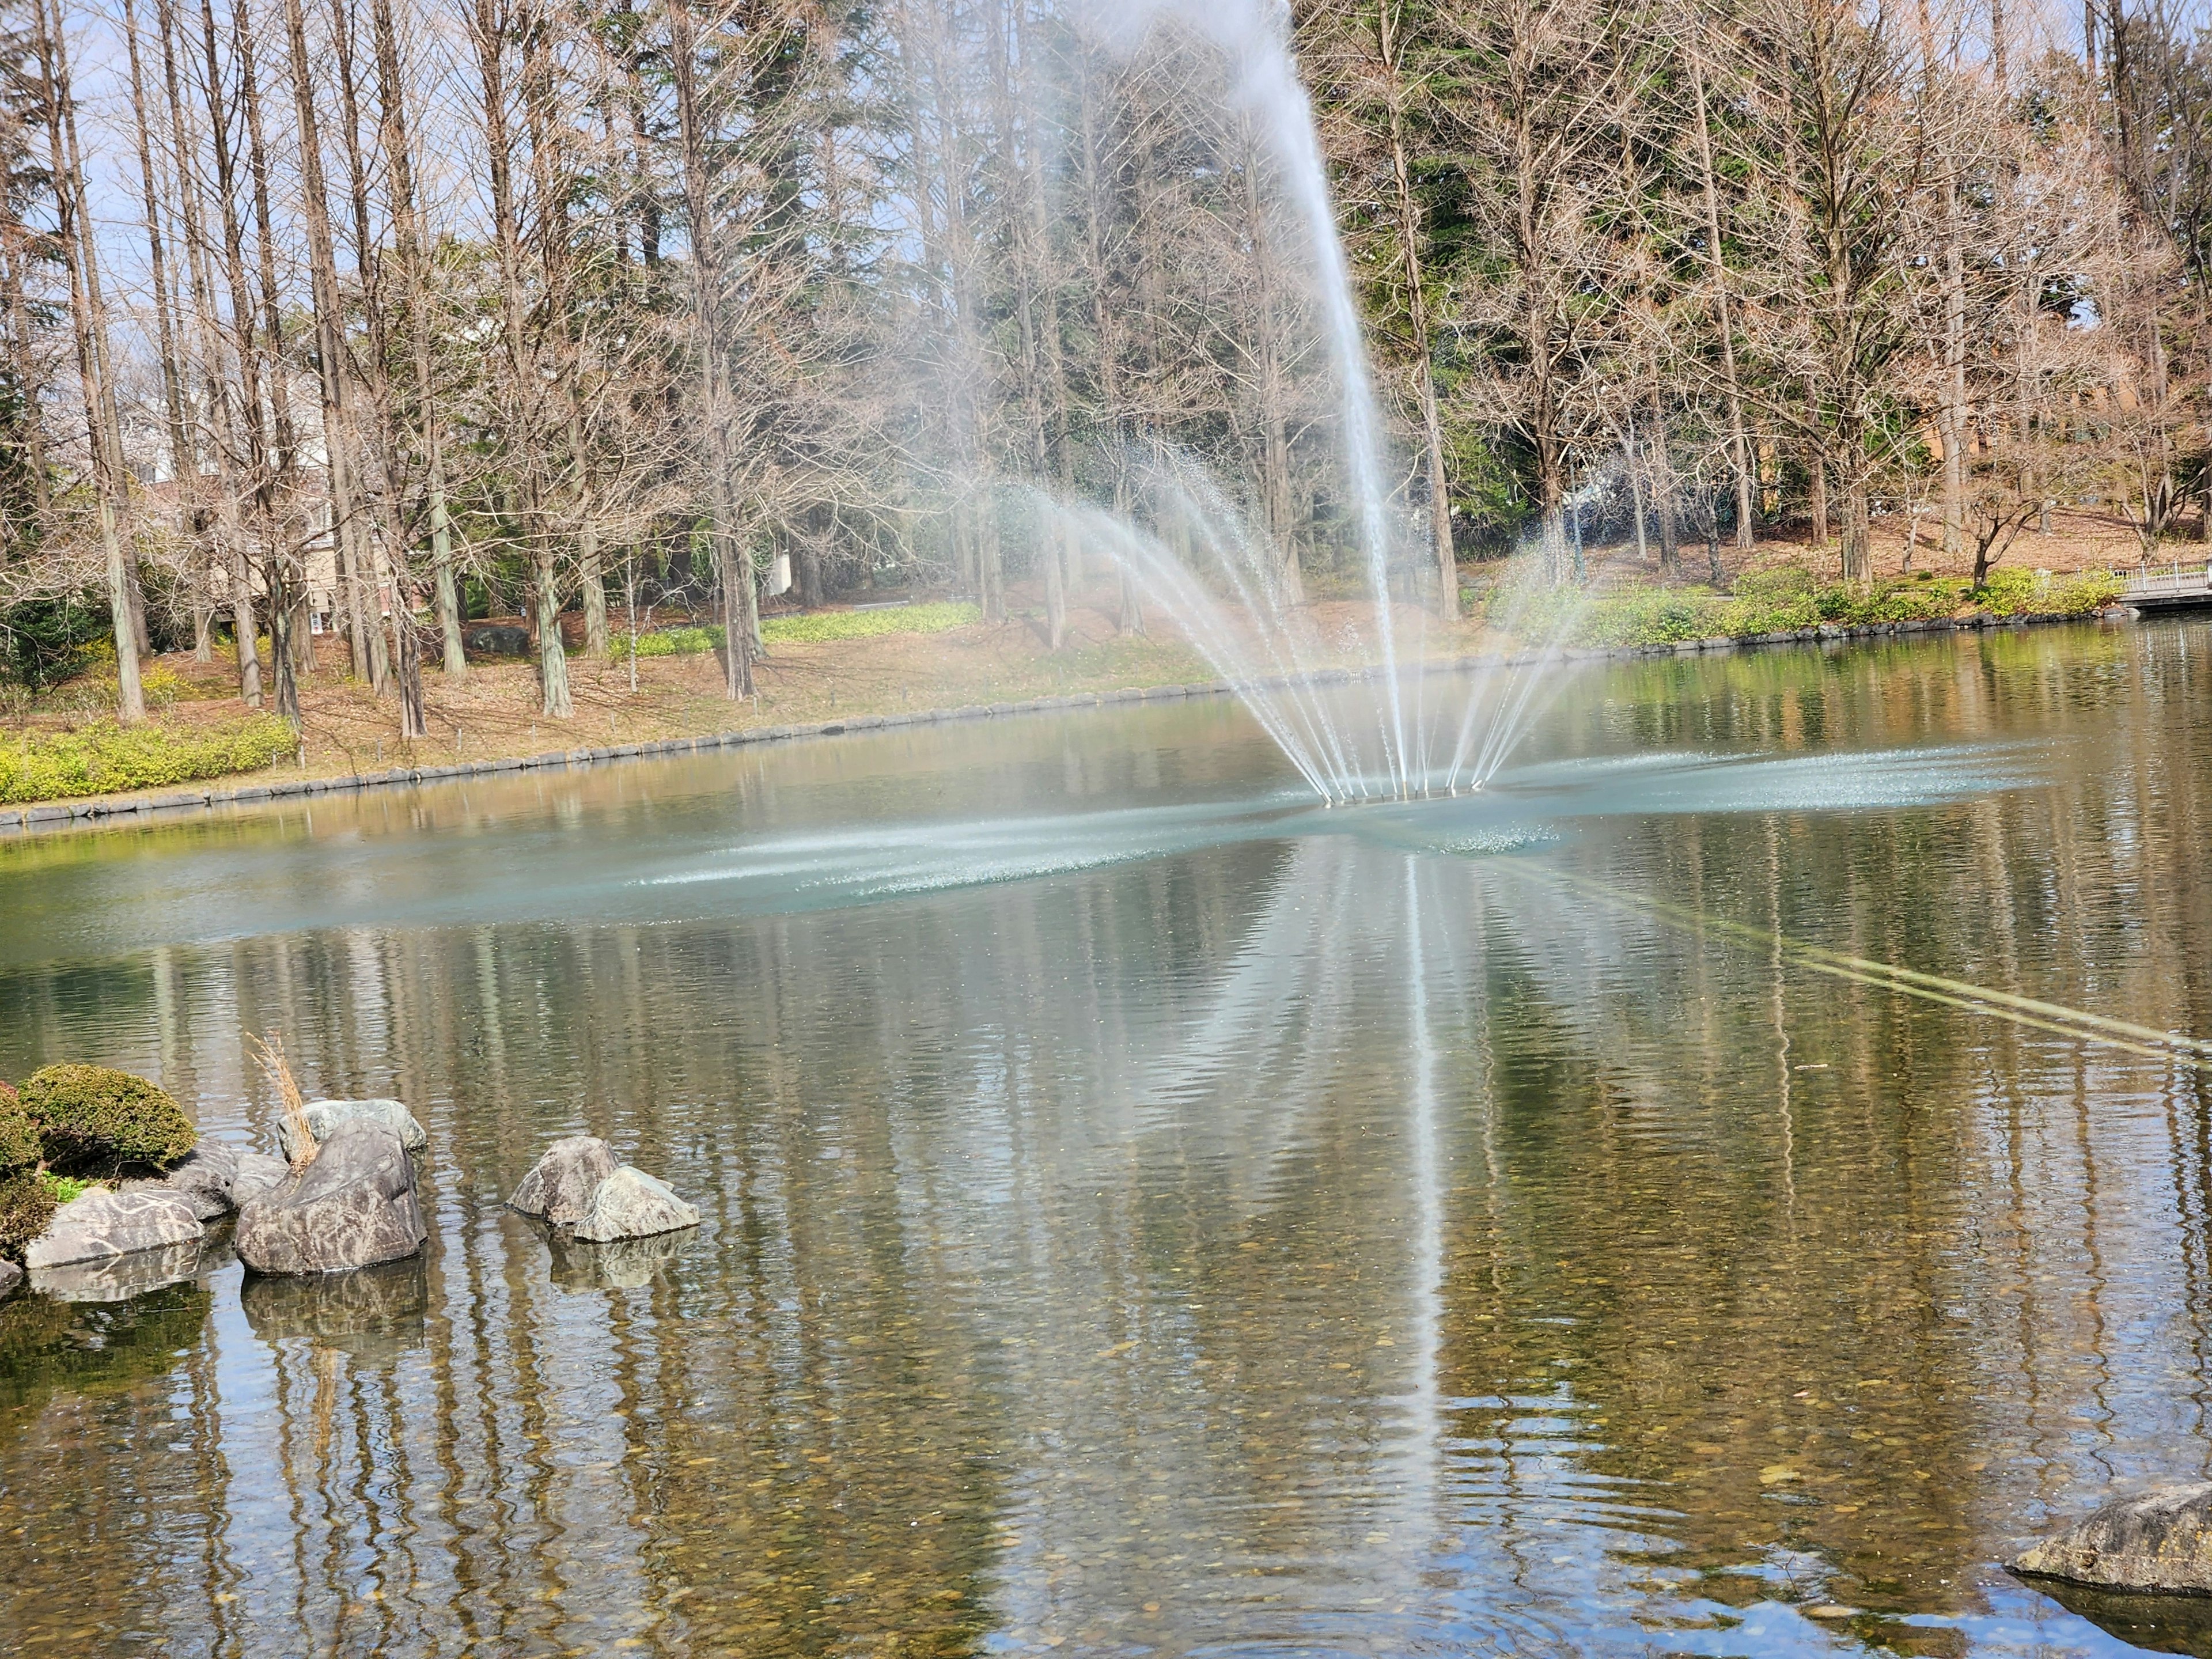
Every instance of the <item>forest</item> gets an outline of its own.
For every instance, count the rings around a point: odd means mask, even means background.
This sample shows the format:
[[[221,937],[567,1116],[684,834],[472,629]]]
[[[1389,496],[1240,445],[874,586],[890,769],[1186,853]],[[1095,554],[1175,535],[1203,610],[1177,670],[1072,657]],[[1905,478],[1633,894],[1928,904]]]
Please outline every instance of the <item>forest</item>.
[[[644,605],[721,625],[726,694],[750,695],[765,597],[951,593],[1003,621],[1013,586],[1055,651],[1075,592],[1118,582],[1123,625],[1139,626],[1139,600],[1046,509],[1081,501],[1181,538],[1174,479],[1200,477],[1263,539],[1291,594],[1346,592],[1357,554],[1340,372],[1328,350],[1330,260],[1344,260],[1384,431],[1394,592],[1450,618],[1466,568],[1519,550],[1553,584],[1587,581],[1584,538],[1633,538],[1662,582],[1719,584],[1723,552],[1795,536],[1844,583],[1874,581],[1873,526],[1899,520],[1978,580],[2059,507],[2087,502],[2126,519],[2143,559],[2206,522],[2212,51],[2191,16],[2095,0],[2078,15],[1934,0],[1352,0],[1334,4],[1146,0],[8,0],[0,45],[0,657],[26,683],[107,641],[117,719],[143,718],[140,661],[160,649],[230,659],[244,702],[295,719],[318,630],[338,634],[352,674],[422,735],[424,672],[468,675],[470,617],[522,617],[545,718],[569,714],[568,653],[617,654]],[[1328,193],[1324,216],[1254,68],[1262,43],[1290,47]]]

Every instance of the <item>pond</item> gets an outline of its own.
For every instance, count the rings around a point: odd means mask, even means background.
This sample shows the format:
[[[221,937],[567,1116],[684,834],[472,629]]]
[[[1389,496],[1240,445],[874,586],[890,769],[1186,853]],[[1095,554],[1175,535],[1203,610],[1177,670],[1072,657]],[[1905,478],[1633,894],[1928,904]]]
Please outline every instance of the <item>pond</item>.
[[[1224,700],[1045,714],[363,796],[0,846],[0,1076],[83,1058],[156,1076],[215,1137],[275,1146],[246,1034],[280,1032],[310,1093],[398,1095],[428,1126],[425,1258],[340,1283],[248,1281],[217,1242],[191,1279],[130,1298],[0,1303],[0,1625],[21,1653],[698,1655],[2116,1654],[2130,1649],[1997,1566],[2018,1544],[2123,1487],[2212,1471],[2212,628],[2183,621],[1583,665],[1479,797],[1322,811],[1248,715]],[[698,1230],[624,1248],[568,1243],[501,1203],[549,1139],[598,1133],[703,1209]]]

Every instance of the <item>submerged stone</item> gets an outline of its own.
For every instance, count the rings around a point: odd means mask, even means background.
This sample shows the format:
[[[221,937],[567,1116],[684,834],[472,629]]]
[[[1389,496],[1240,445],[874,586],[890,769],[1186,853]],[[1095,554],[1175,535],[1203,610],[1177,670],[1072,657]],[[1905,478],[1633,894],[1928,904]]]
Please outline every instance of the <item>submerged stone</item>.
[[[413,1255],[427,1240],[411,1161],[402,1139],[386,1122],[356,1116],[337,1123],[310,1165],[241,1208],[235,1237],[236,1253],[255,1273],[294,1274],[343,1271]]]
[[[517,1187],[507,1202],[520,1213],[539,1217],[556,1225],[574,1225],[585,1219],[599,1187],[621,1166],[611,1147],[601,1139],[581,1135],[564,1138],[553,1143]]]
[[[2012,1564],[2014,1572],[2082,1584],[2127,1590],[2212,1595],[2212,1481],[2161,1486],[2106,1505],[2054,1538],[2035,1545]]]
[[[342,1122],[362,1120],[380,1123],[395,1132],[410,1155],[420,1154],[427,1146],[427,1133],[399,1100],[388,1098],[323,1099],[306,1103],[304,1114],[308,1129],[319,1145],[330,1139]],[[279,1125],[279,1139],[288,1164],[296,1157],[293,1129],[289,1121]]]
[[[0,1258],[0,1299],[4,1299],[19,1285],[24,1277],[23,1269],[12,1261]]]
[[[587,1213],[575,1229],[574,1238],[593,1243],[652,1236],[696,1226],[701,1219],[699,1210],[678,1198],[665,1182],[629,1164],[617,1167],[594,1191]]]
[[[58,1208],[45,1231],[27,1249],[23,1265],[33,1271],[104,1260],[199,1239],[204,1229],[191,1201],[179,1194],[163,1191],[123,1192],[95,1187]]]

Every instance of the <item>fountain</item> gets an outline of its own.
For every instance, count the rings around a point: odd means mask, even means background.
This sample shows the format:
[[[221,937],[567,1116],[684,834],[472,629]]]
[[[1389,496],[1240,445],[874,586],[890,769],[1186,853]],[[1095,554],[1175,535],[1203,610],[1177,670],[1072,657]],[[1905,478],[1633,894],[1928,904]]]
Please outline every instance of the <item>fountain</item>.
[[[1287,17],[1264,0],[1236,0],[1226,5],[1142,8],[1121,27],[1140,30],[1162,15],[1192,30],[1231,62],[1235,97],[1255,118],[1285,180],[1285,196],[1308,248],[1329,361],[1370,620],[1338,623],[1332,640],[1285,580],[1285,555],[1193,457],[1171,451],[1123,457],[1123,466],[1142,477],[1156,523],[1172,519],[1188,529],[1200,568],[1128,517],[1032,492],[1032,504],[1060,535],[1110,561],[1174,620],[1328,805],[1449,798],[1480,789],[1497,772],[1560,683],[1555,669],[1579,605],[1553,605],[1543,626],[1532,629],[1534,584],[1508,584],[1507,614],[1492,620],[1534,646],[1441,664],[1429,659],[1425,611],[1403,652],[1391,581],[1400,540],[1366,347],[1310,106],[1286,40]]]

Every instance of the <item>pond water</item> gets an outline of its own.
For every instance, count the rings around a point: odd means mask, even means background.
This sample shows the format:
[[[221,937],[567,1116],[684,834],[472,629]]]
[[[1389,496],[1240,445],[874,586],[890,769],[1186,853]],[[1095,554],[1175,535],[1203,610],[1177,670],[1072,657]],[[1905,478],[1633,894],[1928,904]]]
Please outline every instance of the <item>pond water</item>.
[[[0,1076],[87,1058],[158,1077],[215,1136],[274,1147],[244,1036],[280,1031],[310,1092],[399,1095],[428,1126],[425,1259],[331,1284],[249,1281],[216,1240],[190,1279],[130,1298],[0,1303],[0,1628],[21,1653],[1414,1655],[2113,1654],[2130,1648],[1996,1565],[2021,1541],[2131,1484],[2212,1473],[2212,1052],[2163,1035],[2212,1036],[2212,628],[2173,622],[1588,666],[1569,684],[1492,790],[1455,802],[1318,811],[1248,717],[1223,701],[1022,716],[0,844]],[[550,1138],[596,1133],[703,1208],[696,1231],[625,1248],[568,1244],[501,1203]]]

